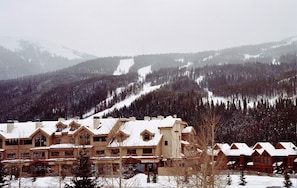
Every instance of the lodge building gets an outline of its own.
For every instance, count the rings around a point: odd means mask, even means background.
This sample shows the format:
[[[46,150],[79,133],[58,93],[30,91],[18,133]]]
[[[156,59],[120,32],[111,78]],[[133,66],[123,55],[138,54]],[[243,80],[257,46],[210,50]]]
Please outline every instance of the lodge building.
[[[147,173],[152,172],[164,175],[169,171],[165,169],[174,166],[174,164],[182,165],[185,161],[194,160],[197,165],[203,153],[197,147],[196,134],[195,129],[179,118],[170,116],[166,117],[161,116],[155,117],[146,117],[142,120],[138,120],[134,118],[101,118],[94,116],[84,119],[69,119],[71,120],[59,119],[58,121],[16,122],[12,121],[0,124],[0,156],[1,162],[5,164],[10,174],[20,174],[23,176],[48,175],[71,175],[73,165],[77,163],[77,158],[82,152],[88,155],[92,164],[92,168],[95,176],[117,174],[120,164],[124,164],[123,168],[129,173],[132,171]],[[266,142],[258,142],[252,148],[243,143],[232,143],[231,145],[224,143],[218,143],[213,146],[215,157],[220,157],[225,158],[226,163],[224,169],[245,170],[250,170],[269,173],[287,170],[297,171],[297,150],[295,145],[290,142],[279,142],[275,147]]]
[[[146,117],[142,120],[137,120],[134,118],[101,118],[94,116],[84,119],[75,119],[71,120],[59,119],[58,121],[28,122],[11,122],[0,124],[0,157],[2,162],[6,164],[11,171],[10,173],[16,173],[16,169],[22,169],[22,175],[29,175],[36,172],[37,169],[42,169],[42,174],[47,173],[51,173],[55,176],[62,169],[63,173],[66,175],[71,173],[71,168],[76,162],[80,152],[86,153],[90,158],[95,175],[116,173],[120,162],[128,164],[140,172],[146,172],[157,169],[157,167],[169,161],[176,160],[180,160],[186,156],[195,153],[194,143],[195,133],[194,129],[185,122],[178,118],[170,116],[167,117],[159,116],[155,118]]]

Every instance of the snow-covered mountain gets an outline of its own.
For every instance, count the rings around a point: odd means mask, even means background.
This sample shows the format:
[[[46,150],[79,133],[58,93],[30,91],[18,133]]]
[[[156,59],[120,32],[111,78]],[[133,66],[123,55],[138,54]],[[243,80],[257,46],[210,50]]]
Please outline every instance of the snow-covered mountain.
[[[7,37],[0,37],[0,80],[9,79],[21,77],[35,74],[44,73],[57,70],[71,66],[84,61],[96,58],[94,55],[83,53],[77,51],[64,46],[45,41],[38,41]]]

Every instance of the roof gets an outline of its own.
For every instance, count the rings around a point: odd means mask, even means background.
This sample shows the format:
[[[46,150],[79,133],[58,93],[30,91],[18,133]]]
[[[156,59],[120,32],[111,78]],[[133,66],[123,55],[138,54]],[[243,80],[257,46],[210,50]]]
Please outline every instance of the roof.
[[[135,120],[126,122],[122,125],[118,131],[121,131],[129,135],[122,143],[120,143],[115,139],[110,143],[108,147],[119,147],[120,145],[125,147],[138,146],[157,146],[163,136],[160,131],[159,128],[166,127],[173,127],[173,126],[177,120],[181,120],[178,118],[174,118],[171,116],[167,116],[169,117],[157,119],[143,120]],[[154,134],[150,140],[146,141],[143,140],[142,134],[144,130],[146,130]]]
[[[248,146],[247,144],[243,143],[232,143],[229,150],[228,150],[226,155],[229,156],[237,156],[244,155],[249,156],[253,153],[253,149]]]
[[[109,134],[110,131],[119,119],[115,118],[100,119],[99,127],[95,129],[94,128],[93,123],[94,125],[94,121],[93,118],[87,118],[85,119],[74,119],[55,121],[30,122],[19,122],[1,123],[0,126],[0,134],[7,139],[27,138],[31,137],[34,133],[40,130],[41,130],[48,134],[48,135],[52,135],[53,133],[58,134],[66,133],[71,134],[73,134],[78,130],[70,131],[70,124],[74,122],[78,123],[81,127],[85,127],[86,128],[95,135],[104,134]],[[60,132],[56,132],[57,128],[56,125],[60,122],[64,124],[67,127]],[[11,131],[8,130],[11,129]]]
[[[267,142],[258,142],[258,144],[257,142],[253,148],[253,150],[257,151],[260,155],[265,151],[271,156],[288,156],[288,153],[286,149],[275,149],[275,148],[271,143]]]

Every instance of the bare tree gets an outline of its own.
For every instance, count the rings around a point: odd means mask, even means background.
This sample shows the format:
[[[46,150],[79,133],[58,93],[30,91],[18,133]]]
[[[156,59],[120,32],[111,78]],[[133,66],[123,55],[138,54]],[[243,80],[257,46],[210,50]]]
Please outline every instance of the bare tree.
[[[216,114],[212,112],[213,113],[205,114],[202,118],[202,123],[197,134],[197,145],[199,149],[199,153],[198,160],[196,164],[192,164],[192,174],[193,174],[191,183],[196,187],[210,188],[221,187],[226,186],[225,178],[220,174],[220,170],[221,170],[225,163],[225,158],[218,156],[216,152],[213,147],[215,143],[215,134],[216,126],[219,122],[219,118]]]

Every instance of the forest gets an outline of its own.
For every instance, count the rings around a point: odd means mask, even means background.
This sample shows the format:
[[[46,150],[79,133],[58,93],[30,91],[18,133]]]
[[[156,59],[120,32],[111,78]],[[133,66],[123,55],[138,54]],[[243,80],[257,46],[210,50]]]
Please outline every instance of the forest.
[[[267,141],[274,143],[281,141],[292,141],[296,144],[297,107],[296,90],[296,73],[297,67],[296,54],[289,54],[279,57],[279,63],[269,63],[253,62],[213,65],[207,65],[199,67],[165,67],[158,69],[147,75],[145,82],[140,82],[137,73],[133,72],[119,76],[100,74],[89,66],[76,66],[66,71],[61,71],[0,82],[0,122],[6,122],[10,120],[26,121],[45,120],[56,120],[61,117],[65,118],[82,117],[94,108],[96,113],[109,108],[117,103],[142,90],[144,84],[149,82],[153,85],[163,85],[160,89],[143,96],[136,100],[129,106],[116,110],[104,116],[123,117],[135,117],[142,120],[144,116],[176,115],[198,130],[201,123],[201,117],[208,112],[214,112],[221,118],[216,128],[217,141],[230,143],[235,142],[245,142],[252,145],[258,141]],[[156,57],[139,56],[136,61],[153,61]],[[102,58],[105,64],[118,62],[118,58]],[[95,61],[89,61],[90,65],[96,65]],[[224,100],[216,100],[216,96],[220,97]],[[213,92],[213,98],[208,95]]]

